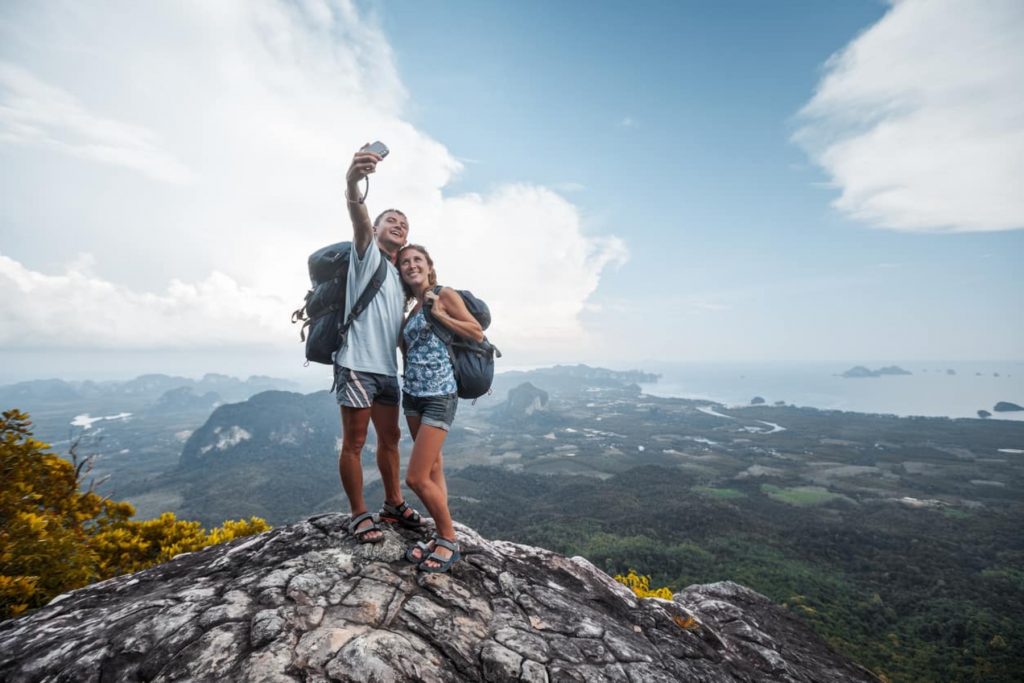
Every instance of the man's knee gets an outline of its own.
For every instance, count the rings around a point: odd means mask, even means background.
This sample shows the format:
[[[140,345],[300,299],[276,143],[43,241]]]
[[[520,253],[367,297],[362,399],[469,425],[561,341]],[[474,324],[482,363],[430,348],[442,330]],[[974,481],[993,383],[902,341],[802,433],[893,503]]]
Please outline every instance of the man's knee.
[[[366,441],[366,433],[364,432],[361,434],[349,434],[344,436],[342,440],[342,444],[340,453],[341,457],[350,457],[354,456],[358,458],[361,453]]]
[[[384,424],[376,423],[374,426],[377,437],[378,445],[378,450],[389,451],[398,451],[401,436],[401,431],[397,423],[393,424]]]

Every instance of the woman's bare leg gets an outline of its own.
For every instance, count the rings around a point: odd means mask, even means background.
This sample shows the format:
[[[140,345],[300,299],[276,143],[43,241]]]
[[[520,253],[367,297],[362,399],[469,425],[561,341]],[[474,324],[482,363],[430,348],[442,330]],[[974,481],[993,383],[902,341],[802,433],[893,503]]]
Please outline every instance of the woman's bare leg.
[[[456,538],[447,500],[447,489],[443,474],[441,449],[447,435],[446,431],[429,425],[419,424],[415,430],[414,444],[406,476],[406,483],[419,497],[432,516],[439,536],[451,540]],[[441,557],[446,559],[451,556],[451,551],[440,547],[433,550]],[[410,430],[413,431],[412,418],[409,418]]]

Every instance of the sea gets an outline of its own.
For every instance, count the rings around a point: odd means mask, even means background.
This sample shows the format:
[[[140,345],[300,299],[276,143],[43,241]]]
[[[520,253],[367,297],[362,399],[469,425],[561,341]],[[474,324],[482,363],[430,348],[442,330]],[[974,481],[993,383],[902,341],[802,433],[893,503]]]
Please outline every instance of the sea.
[[[708,400],[731,406],[749,405],[754,397],[762,397],[769,406],[780,401],[790,405],[866,413],[959,418],[977,418],[979,409],[992,413],[991,419],[1024,421],[1024,411],[996,413],[993,408],[1000,400],[1024,406],[1024,361],[1000,361],[978,362],[952,361],[862,363],[864,362],[832,362],[720,363],[665,363],[643,364],[640,369],[662,375],[657,382],[641,385],[643,392],[650,395]],[[898,366],[912,374],[862,378],[845,378],[842,373],[858,365],[874,370],[884,366]]]

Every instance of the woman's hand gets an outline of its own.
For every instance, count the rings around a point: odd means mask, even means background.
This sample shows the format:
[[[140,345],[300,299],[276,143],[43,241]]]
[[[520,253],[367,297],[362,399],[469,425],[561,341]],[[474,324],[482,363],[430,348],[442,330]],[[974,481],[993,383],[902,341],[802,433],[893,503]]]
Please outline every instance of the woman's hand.
[[[425,293],[425,300],[431,303],[431,311],[434,315],[447,316],[448,312],[442,300],[435,292],[431,290]]]
[[[483,331],[479,323],[469,311],[460,295],[454,290],[446,287],[442,289],[440,296],[436,295],[433,291],[429,291],[425,294],[425,298],[432,302],[432,314],[448,329],[458,335],[479,342],[485,338]]]

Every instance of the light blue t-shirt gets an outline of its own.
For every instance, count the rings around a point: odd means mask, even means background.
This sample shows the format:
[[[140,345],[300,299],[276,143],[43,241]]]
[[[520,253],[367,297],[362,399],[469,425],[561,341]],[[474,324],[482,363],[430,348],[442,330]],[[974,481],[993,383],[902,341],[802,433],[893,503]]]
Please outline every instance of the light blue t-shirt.
[[[397,357],[398,336],[402,324],[405,302],[398,271],[392,263],[388,260],[386,277],[380,290],[371,301],[366,309],[349,328],[345,345],[336,353],[335,364],[354,370],[393,376],[397,376]],[[345,312],[346,320],[352,306],[366,287],[384,256],[373,240],[361,259],[353,245],[348,273]]]

